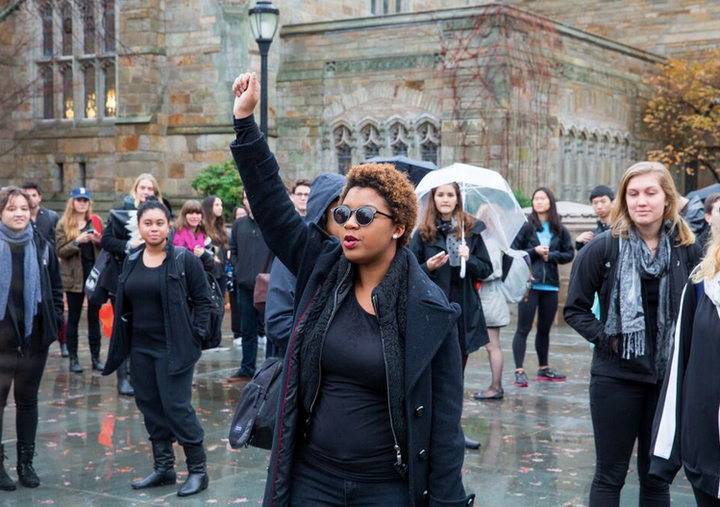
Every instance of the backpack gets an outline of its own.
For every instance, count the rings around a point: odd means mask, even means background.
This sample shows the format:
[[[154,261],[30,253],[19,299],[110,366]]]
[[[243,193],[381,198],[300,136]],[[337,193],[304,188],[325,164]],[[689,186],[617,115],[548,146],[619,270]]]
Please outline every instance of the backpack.
[[[502,283],[500,286],[500,290],[508,303],[518,303],[523,301],[527,296],[531,287],[532,278],[531,265],[529,257],[525,251],[509,249],[503,252],[502,267]]]
[[[212,274],[205,272],[207,280],[208,293],[211,303],[210,321],[205,335],[201,344],[202,350],[212,349],[218,347],[222,338],[221,328],[224,314],[224,294],[219,284]],[[176,264],[180,267],[181,283],[187,295],[187,289],[186,276],[183,259],[186,249],[178,246],[175,250],[175,256]],[[188,301],[192,302],[188,294]]]
[[[229,434],[229,444],[234,450],[251,445],[258,448],[270,450],[272,446],[276,419],[282,384],[280,380],[283,367],[283,358],[277,357],[271,357],[266,359],[256,372],[252,379],[245,387],[242,392],[235,411]]]

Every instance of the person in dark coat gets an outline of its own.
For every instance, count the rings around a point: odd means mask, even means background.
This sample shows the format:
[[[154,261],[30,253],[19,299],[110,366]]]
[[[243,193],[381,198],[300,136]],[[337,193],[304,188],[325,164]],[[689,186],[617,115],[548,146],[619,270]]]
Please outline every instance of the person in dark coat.
[[[130,251],[143,243],[138,231],[136,214],[138,206],[150,196],[154,196],[157,200],[162,201],[162,194],[157,180],[152,174],[144,173],[137,177],[131,189],[130,195],[125,198],[122,206],[111,210],[101,239],[101,249],[110,252],[114,257],[116,262],[115,269],[118,277],[109,277],[107,289],[110,294],[111,301],[114,301],[117,293],[117,282],[119,278],[123,261]],[[133,396],[134,392],[130,376],[130,364],[117,368],[117,388],[120,395]]]
[[[292,331],[296,277],[276,258],[272,265],[266,305],[265,326],[268,342],[273,344],[273,356],[278,357],[284,357]],[[310,196],[307,202],[307,213],[304,219],[309,223],[316,223],[329,234],[341,238],[344,234],[343,229],[332,220],[331,210],[337,203],[346,180],[343,175],[331,173],[319,175],[311,184],[306,185],[310,190]]]
[[[35,231],[41,235],[45,239],[54,247],[55,245],[56,228],[60,218],[57,212],[41,206],[42,198],[42,191],[39,185],[33,182],[25,182],[22,187],[30,196],[31,210],[31,221]]]
[[[709,246],[713,237],[717,235],[720,230],[720,193],[712,193],[704,200],[704,219],[708,225],[703,232],[696,236],[696,243],[701,247],[703,252],[705,252]]]
[[[576,238],[575,247],[578,252],[590,241],[595,237],[610,229],[610,223],[612,208],[615,198],[615,194],[612,189],[604,185],[598,185],[591,190],[590,197],[590,202],[597,217],[596,227],[594,231],[586,231],[580,234]]]
[[[476,285],[481,280],[492,274],[492,264],[481,234],[485,226],[481,221],[477,221],[470,215],[464,212],[460,190],[457,184],[449,184],[435,188],[431,191],[418,229],[413,236],[410,247],[422,269],[427,273],[431,280],[441,287],[447,298],[460,306],[462,313],[458,323],[458,334],[464,372],[469,354],[486,345],[489,341],[485,320]],[[466,448],[476,449],[480,447],[479,442],[465,437]],[[467,272],[464,278],[460,277],[461,259],[465,259]],[[466,241],[462,243],[460,227],[464,227]]]
[[[515,385],[519,387],[528,387],[528,380],[524,367],[527,339],[531,330],[536,311],[538,315],[535,346],[538,357],[539,366],[536,381],[562,382],[566,381],[566,376],[549,366],[550,330],[554,321],[559,302],[558,296],[560,283],[558,265],[570,263],[575,256],[569,232],[562,222],[557,210],[554,195],[551,190],[545,187],[540,187],[532,195],[532,209],[527,222],[520,231],[511,248],[527,252],[531,260],[533,281],[527,300],[519,303],[517,329],[513,339],[513,354],[515,362]]]
[[[144,480],[133,482],[133,488],[140,489],[176,483],[172,441],[176,440],[184,447],[189,475],[177,495],[186,496],[198,493],[208,487],[203,428],[191,404],[193,369],[201,354],[201,345],[209,323],[211,305],[206,277],[200,260],[182,247],[176,247],[168,242],[171,216],[166,207],[156,199],[149,199],[139,206],[137,213],[138,228],[143,243],[131,251],[125,259],[118,286],[113,329],[108,356],[103,375],[109,375],[122,365],[126,358],[131,357],[132,374],[135,381],[135,397],[138,407],[143,414],[153,450],[154,472]]]
[[[38,394],[47,359],[49,345],[57,339],[58,329],[63,320],[63,289],[57,257],[51,243],[36,232],[30,222],[30,198],[25,191],[16,187],[10,187],[0,191],[0,323],[0,441],[9,392],[12,387],[16,406],[17,450],[17,473],[22,486],[33,488],[40,486],[40,480],[34,469],[35,443],[38,421]],[[10,491],[16,489],[16,485],[8,475],[3,462],[6,457],[4,445],[0,444],[0,490]]]
[[[704,218],[704,207],[702,199],[698,196],[688,199],[682,196],[678,196],[681,217],[684,219],[694,234],[699,235],[706,229],[707,223]]]
[[[235,293],[242,318],[241,325],[242,362],[240,368],[226,379],[230,382],[249,381],[256,372],[258,342],[258,331],[260,322],[265,319],[254,306],[254,290],[258,273],[269,273],[273,258],[272,253],[266,244],[252,209],[248,202],[248,216],[236,220],[233,224],[230,243],[231,262],[235,279]]]
[[[612,218],[612,230],[593,239],[581,252],[573,265],[564,312],[565,321],[594,346],[590,385],[590,405],[597,459],[590,494],[589,507],[618,507],[636,439],[640,491],[639,506],[670,507],[669,487],[661,481],[649,476],[652,424],[672,346],[675,323],[679,312],[682,289],[700,254],[693,233],[679,215],[676,190],[671,174],[661,163],[641,162],[629,168],[622,177]],[[593,314],[592,307],[597,292],[600,302],[600,320]]]
[[[264,501],[265,507],[344,505],[359,500],[368,505],[451,506],[472,505],[475,495],[466,496],[460,475],[464,456],[463,435],[460,423],[463,396],[461,359],[457,335],[458,307],[429,279],[405,245],[416,218],[417,204],[411,182],[389,164],[369,164],[353,168],[333,219],[346,230],[341,243],[314,223],[306,224],[295,211],[279,175],[277,163],[251,115],[259,99],[259,84],[254,74],[242,74],[233,84],[236,139],[230,146],[262,233],[273,251],[297,278],[293,330],[284,362],[281,394]],[[348,500],[344,498],[347,487],[354,488]],[[354,411],[360,402],[364,409]]]
[[[717,473],[720,468],[720,442],[717,417],[720,412],[720,406],[717,394],[720,389],[720,370],[716,367],[720,361],[720,342],[715,331],[720,327],[720,266],[717,261],[719,253],[720,242],[716,236],[710,244],[709,253],[695,270],[682,293],[672,356],[657,406],[653,427],[650,475],[670,484],[682,466],[685,470],[685,475],[691,483],[698,507],[720,507],[720,480]]]

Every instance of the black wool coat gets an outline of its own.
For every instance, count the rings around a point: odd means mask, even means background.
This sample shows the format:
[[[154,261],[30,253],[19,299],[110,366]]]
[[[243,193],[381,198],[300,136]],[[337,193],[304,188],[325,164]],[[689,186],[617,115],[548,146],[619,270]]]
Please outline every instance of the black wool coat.
[[[477,282],[491,275],[493,271],[492,263],[480,232],[486,227],[482,222],[478,221],[474,226],[467,241],[470,251],[470,256],[466,264],[466,277],[460,280],[459,292],[457,296],[457,300],[462,312],[459,322],[460,339],[464,341],[464,349],[468,355],[489,343],[486,324],[476,285]],[[439,232],[434,241],[425,242],[417,230],[412,239],[410,248],[415,255],[423,270],[443,291],[446,296],[450,299],[452,270],[459,272],[460,267],[451,267],[448,263],[433,271],[427,269],[427,260],[442,251],[447,250],[443,236]]]
[[[532,265],[532,273],[535,283],[545,284],[559,287],[559,278],[558,265],[570,263],[574,257],[574,250],[569,232],[565,226],[561,226],[561,235],[553,234],[550,245],[549,261],[545,262],[535,251],[535,247],[540,246],[540,241],[536,231],[532,224],[528,222],[522,228],[513,242],[511,248],[518,250],[523,250],[529,254]]]
[[[403,404],[391,409],[403,411],[407,425],[407,443],[403,452],[411,505],[460,507],[474,503],[474,495],[466,496],[461,479],[461,469],[464,457],[464,440],[460,422],[463,393],[460,356],[456,325],[459,312],[457,306],[449,303],[437,285],[431,282],[408,251],[408,275],[407,313],[404,352]],[[296,212],[279,175],[279,166],[251,116],[243,120],[235,120],[238,139],[231,144],[231,149],[260,228],[269,247],[297,278],[293,330],[285,357],[280,400],[264,500],[264,507],[284,507],[289,505],[293,462],[304,422],[303,395],[299,392],[300,372],[303,368],[318,368],[318,364],[306,364],[300,356],[301,344],[296,339],[317,293],[330,270],[342,259],[342,248],[338,240],[330,236],[315,223],[306,224]]]
[[[180,248],[169,244],[166,248],[167,256],[161,267],[163,271],[161,279],[166,281],[161,287],[163,314],[156,318],[164,320],[170,374],[179,374],[193,367],[201,355],[201,344],[209,324],[211,305],[207,280],[201,261],[194,255],[186,251],[182,256],[180,261],[176,261],[176,250]],[[132,346],[133,316],[129,301],[125,298],[124,287],[131,272],[141,260],[146,245],[140,245],[127,256],[124,262],[118,285],[118,293],[114,309],[115,317],[108,355],[102,375],[108,375],[114,372],[129,355]],[[182,281],[182,271],[185,271],[185,282]]]

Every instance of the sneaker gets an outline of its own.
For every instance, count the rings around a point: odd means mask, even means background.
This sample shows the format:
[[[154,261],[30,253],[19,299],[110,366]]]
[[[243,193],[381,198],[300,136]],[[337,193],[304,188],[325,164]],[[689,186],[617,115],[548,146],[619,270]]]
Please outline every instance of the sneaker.
[[[516,371],[515,374],[515,386],[520,387],[528,387],[528,380],[527,376],[524,371]]]
[[[241,369],[234,373],[230,376],[228,376],[226,380],[229,382],[246,382],[252,380],[252,375],[250,375],[246,372]]]
[[[237,337],[233,339],[233,345],[237,347],[243,346],[242,345],[242,337]]]
[[[550,367],[548,367],[543,369],[539,369],[537,374],[536,381],[557,382],[566,382],[566,376],[558,372]]]

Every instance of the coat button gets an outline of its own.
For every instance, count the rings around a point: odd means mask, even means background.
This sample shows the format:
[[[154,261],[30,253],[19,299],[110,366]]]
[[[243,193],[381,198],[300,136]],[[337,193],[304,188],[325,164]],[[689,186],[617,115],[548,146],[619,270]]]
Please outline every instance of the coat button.
[[[424,490],[422,493],[422,500],[426,501],[429,500],[429,492],[428,490]]]
[[[421,461],[425,461],[427,459],[428,455],[427,451],[425,449],[421,449],[418,453],[418,457]]]
[[[415,412],[415,416],[419,418],[423,416],[424,414],[425,409],[424,406],[420,405],[416,407]]]

